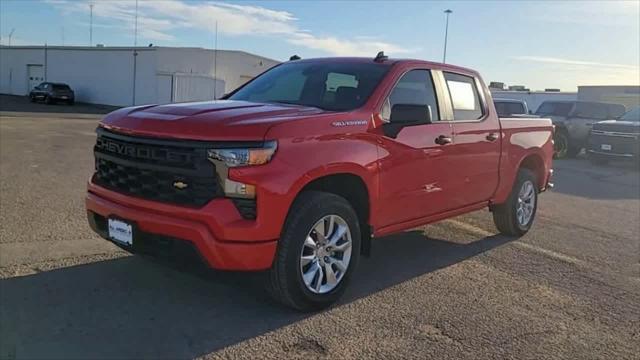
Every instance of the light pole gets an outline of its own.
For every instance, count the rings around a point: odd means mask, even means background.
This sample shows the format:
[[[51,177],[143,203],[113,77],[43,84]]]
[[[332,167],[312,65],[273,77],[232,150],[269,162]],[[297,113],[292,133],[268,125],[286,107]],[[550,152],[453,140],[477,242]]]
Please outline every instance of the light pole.
[[[15,28],[12,28],[12,29],[9,34],[8,39],[8,46],[12,46],[11,45],[12,36],[15,30]]]
[[[136,86],[137,64],[137,57],[138,55],[137,50],[138,16],[138,0],[136,0],[135,3],[134,31],[134,37],[133,60],[133,72],[132,95],[132,105],[136,105]]]
[[[90,31],[89,35],[90,39],[90,47],[92,46],[92,42],[93,22],[93,10],[94,4],[92,3],[89,4],[90,12]]]
[[[448,32],[449,16],[453,11],[449,9],[448,9],[443,12],[446,14],[446,22],[445,31],[444,46],[443,59],[443,63],[446,63],[447,42],[448,36]]]

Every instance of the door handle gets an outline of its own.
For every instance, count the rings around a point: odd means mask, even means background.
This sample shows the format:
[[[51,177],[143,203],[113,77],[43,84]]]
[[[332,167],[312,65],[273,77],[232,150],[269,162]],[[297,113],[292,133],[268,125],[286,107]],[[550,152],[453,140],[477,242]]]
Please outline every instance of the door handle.
[[[435,139],[435,143],[440,145],[444,145],[452,143],[452,138],[444,135],[440,135]]]
[[[486,140],[493,142],[497,140],[498,138],[498,134],[494,133],[491,133],[486,136]]]

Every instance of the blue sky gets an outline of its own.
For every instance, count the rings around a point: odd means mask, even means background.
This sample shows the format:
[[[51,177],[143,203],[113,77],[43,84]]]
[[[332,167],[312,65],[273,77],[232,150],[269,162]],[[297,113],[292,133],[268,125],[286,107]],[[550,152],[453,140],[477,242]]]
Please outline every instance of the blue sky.
[[[391,2],[375,1],[330,2],[326,1],[251,1],[237,2],[170,0],[139,0],[138,45],[214,47],[214,23],[218,22],[218,46],[222,49],[238,49],[281,60],[295,53],[306,58],[342,55],[373,56],[379,49],[394,57],[406,57],[442,61],[445,18],[442,10],[451,9],[447,62],[478,69],[487,81],[502,81],[508,84],[522,84],[533,89],[556,88],[573,92],[578,85],[619,84],[640,84],[640,1],[608,1],[598,2],[576,1],[428,1]],[[0,0],[0,31],[2,44],[7,44],[9,32],[13,29],[12,45],[41,44],[61,45],[63,41],[67,45],[89,45],[89,2],[82,0]],[[93,42],[108,45],[132,45],[134,41],[133,20],[135,0],[94,0]]]

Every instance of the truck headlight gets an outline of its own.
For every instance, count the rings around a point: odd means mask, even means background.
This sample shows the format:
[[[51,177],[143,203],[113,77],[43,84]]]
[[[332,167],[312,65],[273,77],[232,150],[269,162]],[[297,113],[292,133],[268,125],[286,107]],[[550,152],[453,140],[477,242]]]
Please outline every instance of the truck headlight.
[[[228,167],[250,166],[266,164],[270,161],[277,149],[277,142],[273,140],[271,141],[266,141],[262,147],[250,148],[226,149],[208,149],[208,159],[223,162]]]

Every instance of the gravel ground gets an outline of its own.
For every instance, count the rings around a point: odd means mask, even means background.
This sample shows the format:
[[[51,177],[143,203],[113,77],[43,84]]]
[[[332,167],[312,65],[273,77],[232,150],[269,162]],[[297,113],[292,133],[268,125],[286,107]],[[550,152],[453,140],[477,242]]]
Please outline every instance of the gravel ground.
[[[86,223],[83,201],[85,183],[93,168],[91,151],[98,117],[0,113],[0,358],[34,359],[39,358],[252,358],[271,359],[294,358],[425,358],[450,359],[521,358],[639,359],[640,349],[640,172],[625,163],[596,168],[583,160],[556,161],[555,189],[541,195],[537,222],[529,234],[517,240],[496,235],[489,211],[482,211],[374,241],[372,257],[364,258],[343,301],[330,310],[313,314],[299,314],[271,302],[260,288],[261,275],[199,271],[129,255],[91,233]]]

